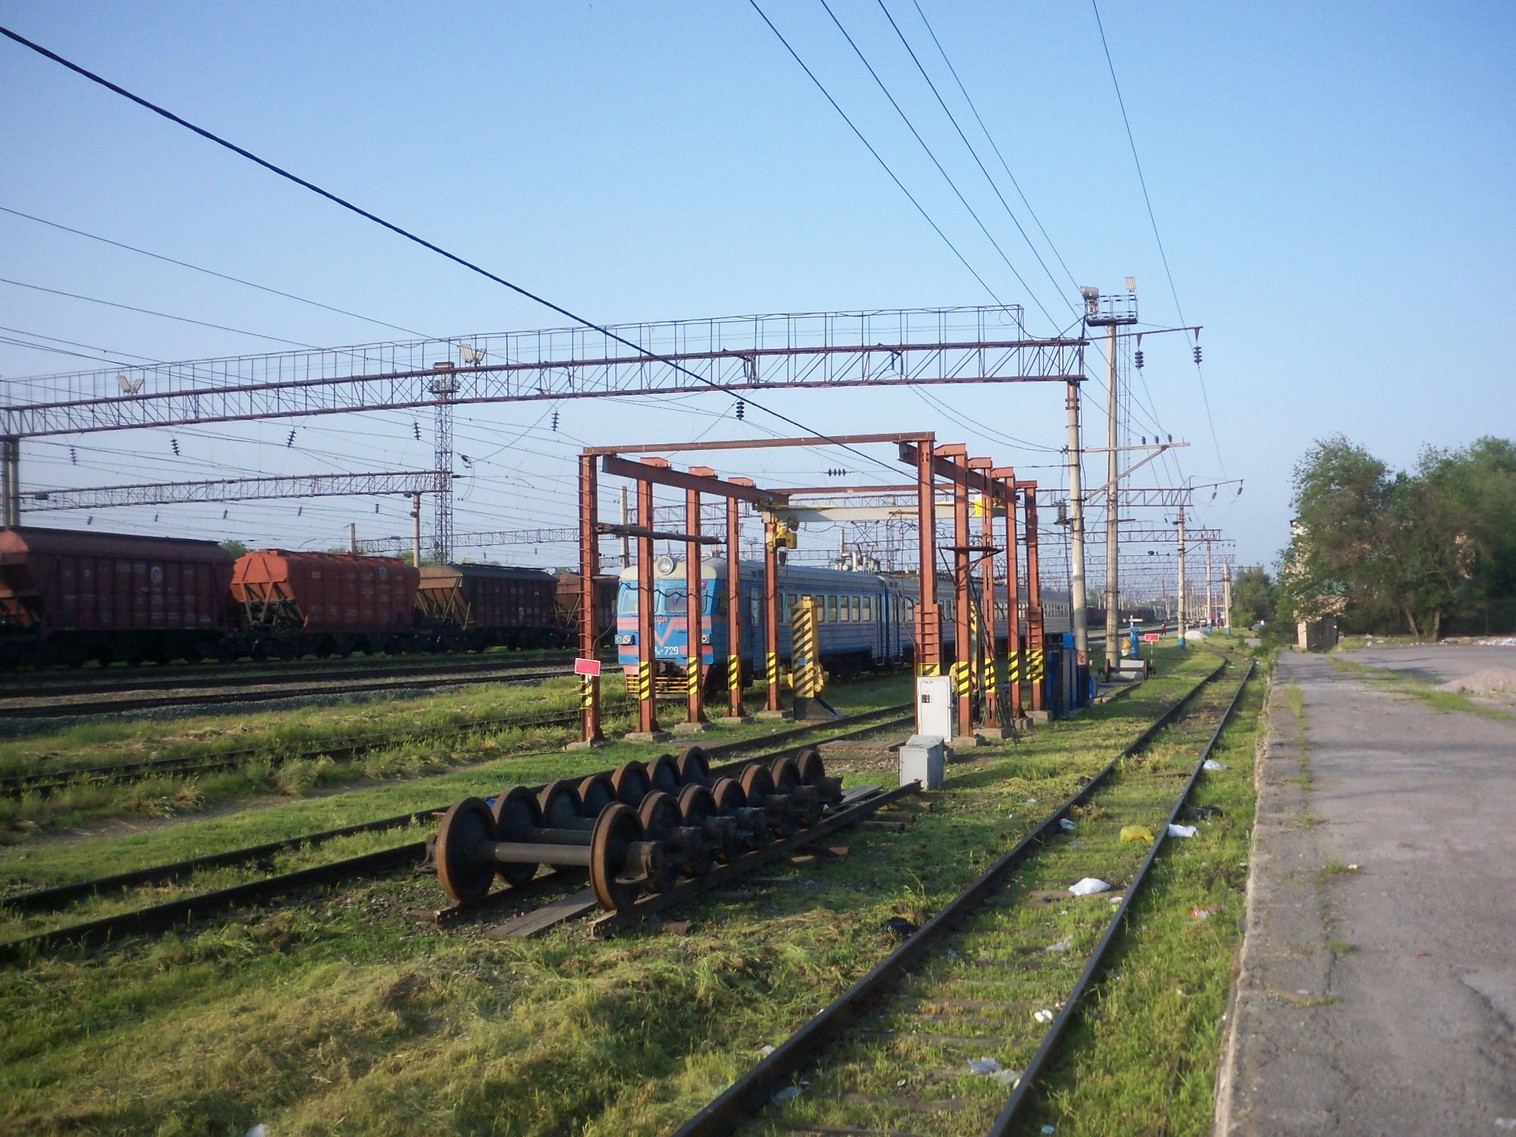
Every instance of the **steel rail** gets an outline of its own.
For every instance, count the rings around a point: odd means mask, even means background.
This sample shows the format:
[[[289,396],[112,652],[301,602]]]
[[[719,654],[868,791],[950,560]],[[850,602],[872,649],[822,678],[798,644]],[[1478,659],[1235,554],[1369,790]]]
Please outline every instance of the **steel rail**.
[[[436,655],[400,657],[361,663],[311,659],[213,664],[188,667],[144,668],[127,674],[107,672],[80,678],[55,679],[47,675],[9,676],[0,675],[0,700],[156,690],[166,687],[193,689],[254,683],[276,683],[315,679],[339,680],[369,676],[404,676],[453,668],[463,671],[508,670],[570,664],[573,654],[559,651],[516,660],[497,654],[452,653],[459,657],[449,661]]]
[[[1174,824],[1204,771],[1204,765],[1234,713],[1254,669],[1251,659],[1234,694],[1220,720],[1204,746],[1162,829],[1156,833],[1153,845],[1139,868],[1078,980],[1053,1020],[1041,1044],[1022,1072],[1019,1082],[986,1137],[1008,1137],[1031,1098],[1032,1088],[1078,1010],[1081,1001],[1103,966],[1106,956],[1168,838],[1168,826]]]
[[[1168,708],[1128,746],[933,917],[820,1012],[676,1131],[673,1137],[724,1137],[735,1130],[743,1115],[754,1113],[770,1099],[780,1083],[794,1074],[812,1053],[830,1044],[852,1018],[866,1009],[875,998],[932,947],[939,936],[958,925],[970,912],[1001,887],[1004,877],[1032,851],[1061,829],[1057,823],[1070,809],[1086,800],[1124,760],[1148,745],[1159,731],[1171,723],[1197,695],[1227,667],[1224,661]]]
[[[288,699],[380,691],[392,691],[434,686],[458,686],[488,683],[528,683],[563,676],[562,670],[550,670],[518,672],[513,670],[499,674],[473,675],[388,676],[369,680],[328,680],[299,687],[273,687],[265,689],[222,690],[197,694],[153,694],[114,700],[102,700],[72,704],[26,704],[2,708],[5,715],[18,718],[49,719],[79,717],[139,710],[216,705],[222,704],[232,706]]]
[[[72,768],[0,778],[0,797],[18,798],[28,793],[46,794],[77,785],[127,784],[157,777],[176,777],[233,769],[263,759],[287,760],[322,754],[337,760],[350,760],[378,749],[426,742],[445,737],[494,730],[548,726],[578,727],[578,710],[553,713],[467,722],[436,730],[373,738],[340,746],[320,741],[297,747],[276,749],[254,748],[211,754],[190,755],[132,763]]]

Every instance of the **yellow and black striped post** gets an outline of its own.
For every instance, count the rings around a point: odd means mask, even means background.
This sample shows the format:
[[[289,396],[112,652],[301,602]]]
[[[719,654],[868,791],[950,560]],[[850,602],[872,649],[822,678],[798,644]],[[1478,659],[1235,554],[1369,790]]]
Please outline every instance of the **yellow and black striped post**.
[[[643,660],[639,662],[637,679],[638,685],[637,696],[640,701],[645,702],[652,700],[653,696],[653,666],[651,660]]]
[[[768,652],[766,656],[766,680],[771,692],[777,692],[780,680],[779,657],[777,652]]]
[[[734,653],[729,655],[727,662],[727,687],[729,695],[730,714],[734,717],[740,717],[742,713],[742,707],[740,690],[742,685],[742,662],[740,654]]]

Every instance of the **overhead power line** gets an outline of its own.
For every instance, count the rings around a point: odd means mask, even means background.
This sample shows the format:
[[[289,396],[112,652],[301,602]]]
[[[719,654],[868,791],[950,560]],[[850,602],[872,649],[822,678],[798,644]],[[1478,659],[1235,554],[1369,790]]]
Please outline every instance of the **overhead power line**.
[[[425,333],[366,316],[217,271],[48,220],[8,207],[0,206],[0,211],[60,230],[167,263],[328,311],[423,338],[428,338]]]
[[[1005,303],[977,271],[916,198],[902,182],[889,165],[841,107],[764,12],[755,0],[749,0],[750,4],[791,56],[895,184],[975,279],[998,304],[1005,308]]]
[[[607,328],[367,210],[321,186],[317,185],[63,57],[8,28],[0,26],[0,34],[79,75],[237,155],[387,230],[561,315],[573,322],[592,329],[654,361],[662,363],[712,389],[730,395],[724,388],[678,363],[614,333]],[[826,437],[823,433],[750,398],[731,396],[737,401],[758,409],[808,434]],[[873,455],[836,442],[871,464],[893,469]]]

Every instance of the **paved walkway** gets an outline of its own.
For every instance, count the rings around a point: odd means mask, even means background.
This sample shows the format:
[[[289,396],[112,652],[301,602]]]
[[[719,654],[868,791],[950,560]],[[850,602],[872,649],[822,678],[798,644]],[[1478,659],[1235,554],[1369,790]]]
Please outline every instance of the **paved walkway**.
[[[1434,683],[1516,666],[1516,647],[1429,646],[1322,655],[1281,655],[1272,683],[1257,775],[1259,797],[1245,939],[1218,1099],[1218,1135],[1245,1137],[1288,1134],[1436,1135],[1516,1133],[1516,698],[1504,697],[1507,719],[1432,708],[1423,700],[1376,685],[1333,661],[1410,673]]]

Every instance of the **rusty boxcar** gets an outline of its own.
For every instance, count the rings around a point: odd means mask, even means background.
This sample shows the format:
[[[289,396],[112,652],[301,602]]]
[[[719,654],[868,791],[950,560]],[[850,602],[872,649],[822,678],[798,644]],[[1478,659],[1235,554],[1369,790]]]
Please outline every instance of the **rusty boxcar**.
[[[236,619],[227,593],[233,566],[233,556],[213,541],[23,527],[0,530],[0,648],[8,665],[128,661],[197,660],[214,654]]]

